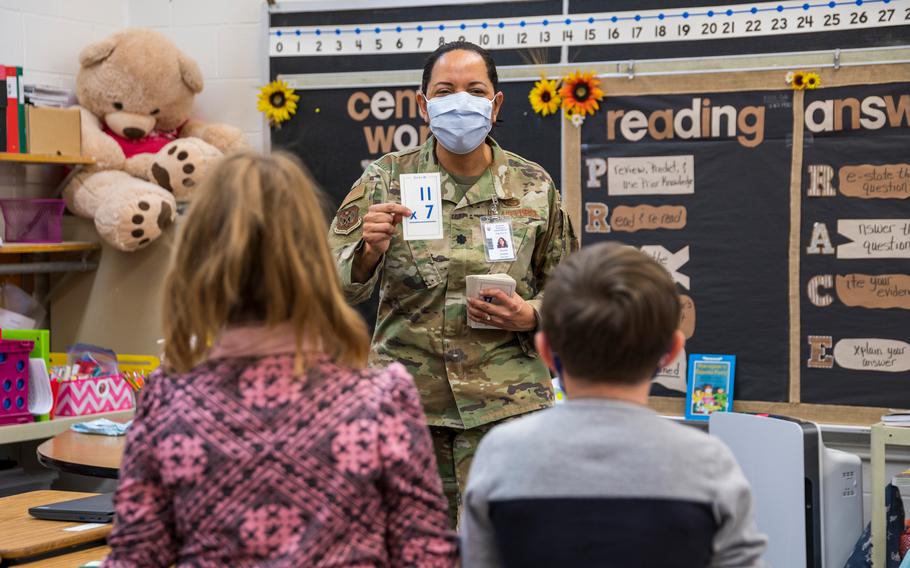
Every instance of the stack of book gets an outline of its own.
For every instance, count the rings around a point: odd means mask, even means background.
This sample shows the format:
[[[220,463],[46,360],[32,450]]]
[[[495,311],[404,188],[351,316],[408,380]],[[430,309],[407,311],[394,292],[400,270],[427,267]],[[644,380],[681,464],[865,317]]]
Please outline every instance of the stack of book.
[[[882,423],[886,426],[893,426],[910,427],[910,411],[896,411],[883,415],[881,418]]]
[[[26,117],[24,91],[22,84],[22,67],[0,65],[0,152],[19,153],[27,152]]]
[[[73,92],[68,89],[44,85],[36,85],[26,84],[24,87],[25,103],[39,107],[66,108],[75,104]]]

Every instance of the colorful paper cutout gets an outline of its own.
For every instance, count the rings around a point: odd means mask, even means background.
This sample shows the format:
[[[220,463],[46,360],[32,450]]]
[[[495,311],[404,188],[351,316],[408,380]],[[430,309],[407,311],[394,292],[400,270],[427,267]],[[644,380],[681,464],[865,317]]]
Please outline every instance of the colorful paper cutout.
[[[852,241],[837,247],[837,259],[895,258],[910,258],[910,219],[839,219],[837,227],[838,233]]]
[[[641,230],[664,229],[675,230],[685,228],[687,220],[687,212],[685,206],[668,205],[656,207],[648,205],[641,205],[632,207],[620,205],[614,208],[610,222],[613,232],[635,232]]]
[[[834,358],[839,366],[848,369],[864,371],[902,372],[910,371],[910,344],[898,340],[875,338],[851,338],[839,340],[834,348]]]
[[[881,309],[893,308],[910,309],[910,275],[894,274],[869,275],[865,274],[848,274],[843,276],[839,275],[836,278],[836,292],[841,302],[848,306]]]

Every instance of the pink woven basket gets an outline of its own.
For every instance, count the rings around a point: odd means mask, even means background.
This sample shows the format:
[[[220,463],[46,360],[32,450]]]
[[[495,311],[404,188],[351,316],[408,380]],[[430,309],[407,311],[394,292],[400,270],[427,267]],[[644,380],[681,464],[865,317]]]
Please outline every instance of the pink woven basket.
[[[4,242],[57,243],[62,242],[62,216],[65,206],[64,200],[59,199],[1,199],[0,205],[5,223]]]

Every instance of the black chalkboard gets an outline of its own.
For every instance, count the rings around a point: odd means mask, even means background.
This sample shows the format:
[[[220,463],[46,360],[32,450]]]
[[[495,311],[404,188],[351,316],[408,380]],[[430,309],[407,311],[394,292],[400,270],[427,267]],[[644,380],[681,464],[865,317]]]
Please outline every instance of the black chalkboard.
[[[910,360],[910,345],[889,357],[886,347],[875,353],[880,341],[910,343],[910,228],[910,167],[908,135],[910,124],[910,83],[887,84],[823,89],[806,93],[806,108],[812,111],[812,124],[819,132],[806,131],[803,155],[802,181],[801,268],[801,398],[808,403],[910,408],[910,372],[900,366]],[[887,234],[866,235],[857,241],[862,246],[864,240],[883,243],[889,249],[887,258],[870,258],[864,253],[857,258],[845,258],[843,246],[853,240],[838,233],[838,220],[863,220],[868,233],[892,226]],[[821,245],[813,255],[808,252],[817,222],[824,225],[830,241],[829,255]],[[858,130],[852,111],[854,103],[866,125]],[[812,355],[809,336],[817,336],[817,352]],[[850,279],[850,275],[878,276],[878,284],[870,278]],[[824,185],[826,166],[834,176]],[[881,118],[862,107],[881,110]],[[849,369],[851,358],[861,365]],[[832,287],[824,284],[826,275]]]
[[[695,329],[687,344],[686,352],[737,355],[736,396],[737,400],[788,401],[788,280],[789,190],[793,113],[791,92],[726,93],[607,97],[599,114],[587,119],[582,127],[582,245],[611,239],[639,247],[660,245],[673,255],[689,246],[689,260],[677,270],[690,279],[688,288],[678,281],[677,288],[694,301]],[[751,107],[764,109],[762,134],[726,136],[728,123],[721,121],[720,136],[704,136],[703,109],[725,108],[741,112]],[[641,227],[643,206],[685,208],[686,220],[683,228],[654,228],[630,231],[624,229]],[[618,110],[628,115],[637,111],[652,122],[658,139],[648,132],[634,142],[623,135],[621,117],[613,122],[611,138],[610,121]],[[653,180],[663,189],[687,178],[694,183],[694,193],[661,196],[646,188]],[[608,195],[608,186],[626,178],[630,195]],[[681,110],[697,117],[698,125],[684,117],[670,132],[667,120],[675,122]],[[638,183],[639,176],[627,173],[641,166],[649,183]],[[653,394],[681,395],[655,383]],[[598,220],[597,207],[608,206],[609,213]],[[632,156],[644,159],[631,165],[621,160]],[[642,128],[628,128],[633,138],[644,132]],[[634,216],[624,213],[622,208],[636,208]],[[606,160],[599,171],[597,160]],[[663,167],[668,173],[654,175]]]

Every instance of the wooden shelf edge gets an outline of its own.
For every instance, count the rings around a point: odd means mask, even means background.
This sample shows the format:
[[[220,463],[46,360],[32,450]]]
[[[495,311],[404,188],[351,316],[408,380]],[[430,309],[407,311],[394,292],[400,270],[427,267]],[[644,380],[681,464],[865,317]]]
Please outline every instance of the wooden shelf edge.
[[[101,246],[100,243],[84,241],[65,241],[60,243],[5,243],[0,246],[0,254],[19,254],[42,253],[58,253],[100,250]]]
[[[0,152],[0,162],[40,164],[88,165],[95,165],[95,158],[88,156],[49,155],[39,154],[28,154]]]
[[[106,418],[116,421],[125,421],[131,419],[134,414],[134,410],[128,410],[72,417],[63,417],[48,421],[16,425],[10,425],[0,426],[0,444],[5,444],[50,438],[68,430],[72,424],[94,420],[100,418]]]

